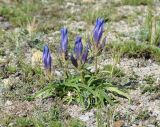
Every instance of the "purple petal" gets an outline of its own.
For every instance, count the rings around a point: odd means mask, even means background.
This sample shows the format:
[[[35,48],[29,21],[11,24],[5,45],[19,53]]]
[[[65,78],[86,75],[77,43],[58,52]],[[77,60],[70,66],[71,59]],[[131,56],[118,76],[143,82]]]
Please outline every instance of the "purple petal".
[[[50,69],[51,67],[51,65],[52,61],[51,56],[49,52],[47,59],[47,68]]]
[[[72,53],[70,58],[73,65],[74,65],[77,69],[78,65],[77,61],[74,57]]]
[[[66,52],[67,51],[68,43],[68,32],[67,28],[62,28],[61,31],[61,48],[63,52]]]
[[[42,58],[44,61],[44,57],[46,57],[49,51],[48,45],[45,45],[43,49],[43,54]]]
[[[104,29],[104,20],[99,18],[96,20],[95,28],[94,26],[94,30],[93,33],[94,31],[93,35],[95,43],[98,45],[102,36]]]
[[[77,35],[75,43],[74,52],[76,54],[76,58],[79,59],[82,54],[83,48],[82,39],[81,41],[82,38],[78,36]]]
[[[49,49],[47,45],[45,45],[43,51],[43,56],[42,57],[44,58],[42,58],[45,70],[46,69],[50,69],[51,68],[52,60],[51,55]]]
[[[87,43],[85,51],[83,54],[82,59],[82,63],[84,64],[87,60],[89,49],[89,45]]]

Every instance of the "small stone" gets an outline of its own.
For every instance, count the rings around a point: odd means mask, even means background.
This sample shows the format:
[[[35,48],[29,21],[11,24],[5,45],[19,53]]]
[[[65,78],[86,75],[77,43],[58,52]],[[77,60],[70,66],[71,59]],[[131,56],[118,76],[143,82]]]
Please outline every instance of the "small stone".
[[[83,2],[88,3],[92,3],[96,0],[83,0]]]
[[[159,76],[156,80],[156,84],[160,84],[160,79]]]
[[[130,109],[133,111],[135,111],[137,107],[138,106],[132,105],[131,104]]]
[[[54,70],[56,71],[54,72],[56,75],[61,77],[62,75],[63,74],[59,71]]]
[[[154,125],[150,124],[146,127],[157,127]]]
[[[4,21],[4,17],[0,16],[0,21]]]
[[[92,72],[95,72],[95,67],[93,66],[89,66],[91,67],[86,68]]]
[[[87,115],[82,115],[78,118],[85,122],[89,120],[89,116]]]
[[[124,122],[120,120],[119,121],[115,121],[113,124],[113,127],[120,127],[124,125]]]
[[[6,88],[10,88],[11,84],[12,84],[10,78],[8,78],[3,80],[2,79],[3,85],[3,87]]]
[[[5,104],[5,106],[11,106],[13,103],[11,101],[7,100]]]
[[[9,22],[4,22],[3,24],[3,28],[6,30],[10,29],[12,26]]]
[[[15,123],[11,122],[12,123],[9,123],[8,127],[12,127],[15,126]]]
[[[94,112],[90,111],[92,112],[88,112],[84,115],[86,115],[90,117],[94,116]]]
[[[32,49],[32,66],[36,66],[42,64],[42,52],[38,50],[34,49]]]

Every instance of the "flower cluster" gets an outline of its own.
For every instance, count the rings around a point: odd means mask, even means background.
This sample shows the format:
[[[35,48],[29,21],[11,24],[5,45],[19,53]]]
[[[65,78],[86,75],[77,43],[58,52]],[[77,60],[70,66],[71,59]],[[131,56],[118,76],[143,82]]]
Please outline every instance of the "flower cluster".
[[[89,47],[90,49],[91,47],[90,43],[87,43],[85,48],[83,47],[82,38],[79,36],[77,36],[75,40],[75,44],[74,46],[73,53],[71,53],[70,58],[70,59],[73,65],[77,68],[81,67],[83,65],[86,63],[89,51]],[[105,47],[106,40],[104,38],[102,42],[101,40],[104,30],[104,20],[100,18],[99,17],[96,21],[95,26],[93,32],[93,37],[94,43],[92,44],[97,50],[102,49]],[[62,54],[63,58],[63,60],[67,60],[66,57],[67,55],[68,57],[68,50],[67,52],[68,46],[68,32],[67,28],[62,28],[60,32],[61,32],[60,52]],[[47,45],[44,46],[43,54],[43,58],[44,68],[46,69],[50,69],[51,67],[51,55],[49,49]]]
[[[83,49],[82,38],[78,36],[77,35],[75,42],[74,51],[75,57],[74,57],[72,53],[71,55],[71,60],[72,64],[76,67],[79,67],[84,64],[87,60],[89,49],[89,45],[87,44],[85,49],[83,52]]]
[[[94,43],[94,47],[98,49],[99,51],[99,49],[103,49],[105,47],[106,39],[105,37],[102,41],[102,42],[101,44],[101,40],[104,30],[104,20],[100,18],[99,17],[96,21],[95,26],[93,32]]]

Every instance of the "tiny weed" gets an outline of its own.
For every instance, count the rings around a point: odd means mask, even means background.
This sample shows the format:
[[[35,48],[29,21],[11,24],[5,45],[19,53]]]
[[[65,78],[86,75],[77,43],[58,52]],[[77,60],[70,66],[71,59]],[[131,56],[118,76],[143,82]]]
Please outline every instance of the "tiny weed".
[[[16,4],[17,3],[12,3],[11,5],[5,4],[7,5],[2,5],[0,8],[0,15],[4,16],[6,18],[10,21],[16,26],[23,26],[27,24],[29,20],[30,22],[33,18],[32,14],[30,13],[36,12],[34,11],[38,10],[39,6],[38,2],[37,2],[33,4],[33,1],[31,0],[28,1],[24,1],[20,3]]]
[[[148,14],[146,18],[144,26],[143,25],[140,31],[140,40],[144,41],[142,42],[147,42],[149,44],[158,46],[159,45],[160,37],[160,19],[156,16],[153,14],[153,9],[151,8],[148,9]]]
[[[112,8],[110,7],[103,7],[100,9],[96,9],[98,10],[87,8],[90,10],[85,10],[85,12],[82,16],[85,21],[91,24],[93,24],[97,17],[104,17],[105,21],[111,20],[111,14],[115,11],[113,7]]]
[[[122,3],[126,5],[149,5],[153,4],[154,1],[152,0],[122,0]]]
[[[145,120],[149,118],[150,116],[149,112],[146,110],[139,112],[138,116],[135,118],[138,120]]]
[[[144,94],[148,92],[151,93],[158,93],[160,90],[159,86],[155,86],[151,84],[150,85],[144,86],[140,89],[142,89],[142,94]]]
[[[71,119],[71,120],[67,122],[67,127],[86,127],[84,123],[81,121],[77,119]]]
[[[8,66],[4,69],[6,70],[8,74],[14,74],[17,70],[18,69],[14,66]]]
[[[16,125],[13,126],[18,127],[29,127],[33,126],[33,121],[32,123],[31,119],[27,118],[22,118],[24,117],[20,118],[17,118],[16,121]]]
[[[105,67],[104,65],[104,70],[108,72],[109,76],[111,71],[112,72],[112,76],[115,77],[123,77],[124,76],[124,72],[117,67],[115,65],[113,68],[113,65],[106,65]]]
[[[137,43],[133,41],[129,41],[131,42],[115,43],[113,43],[107,46],[106,49],[109,51],[114,50],[114,52],[120,51],[123,57],[124,56],[128,56],[129,58],[133,57],[134,58],[138,58],[153,59],[158,62],[160,62],[160,58],[159,57],[160,53],[160,49],[157,47],[153,45],[148,45],[144,43],[140,44],[141,43]]]
[[[145,76],[144,81],[146,81],[147,84],[153,84],[155,82],[155,78],[152,76]]]

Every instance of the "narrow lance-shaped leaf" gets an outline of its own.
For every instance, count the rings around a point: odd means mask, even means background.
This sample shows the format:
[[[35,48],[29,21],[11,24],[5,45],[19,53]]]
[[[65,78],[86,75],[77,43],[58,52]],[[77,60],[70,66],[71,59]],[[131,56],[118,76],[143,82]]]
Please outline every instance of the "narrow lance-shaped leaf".
[[[115,87],[106,87],[106,90],[117,93],[118,94],[127,98],[128,98],[129,102],[130,100],[130,98],[128,94],[123,92],[124,91],[122,91]]]

